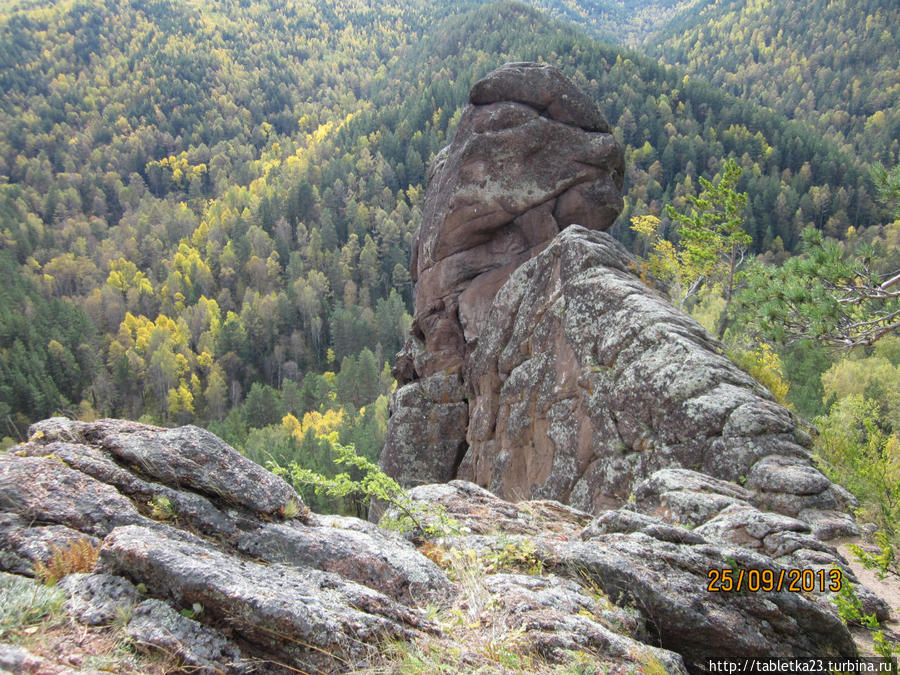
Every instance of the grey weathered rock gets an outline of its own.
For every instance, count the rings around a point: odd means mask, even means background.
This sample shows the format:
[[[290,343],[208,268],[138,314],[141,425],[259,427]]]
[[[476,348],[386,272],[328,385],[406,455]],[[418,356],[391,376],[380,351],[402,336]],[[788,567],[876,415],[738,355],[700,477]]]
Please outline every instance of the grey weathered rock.
[[[694,321],[677,310],[635,274],[636,262],[621,245],[607,235],[573,226],[560,233],[543,252],[518,268],[495,297],[486,326],[463,374],[474,391],[468,430],[469,450],[456,475],[473,480],[506,499],[553,498],[594,513],[608,506],[610,496],[622,502],[642,481],[662,469],[680,468],[693,471],[657,479],[679,489],[703,489],[720,496],[701,518],[732,502],[753,499],[759,506],[794,515],[804,508],[842,508],[842,492],[812,467],[806,435],[798,432],[791,414],[773,401],[769,393],[722,355],[720,345]],[[746,490],[734,483],[746,479]]]
[[[503,500],[475,484],[465,481],[455,480],[445,484],[434,484],[417,487],[409,490],[409,495],[414,501],[443,508],[454,520],[463,534],[543,535],[576,536],[590,519],[590,515],[557,502],[536,500],[525,504],[514,504]],[[421,515],[427,524],[438,524],[427,512]],[[389,509],[384,517],[395,518],[399,515],[396,509]]]
[[[34,443],[24,446],[23,453],[28,456],[50,456],[102,483],[112,485],[122,494],[142,505],[149,505],[152,501],[167,500],[173,514],[182,522],[203,533],[219,536],[236,534],[237,529],[234,519],[215,506],[208,498],[194,492],[176,489],[163,484],[147,480],[117,463],[115,456],[101,448],[81,443],[53,441],[42,444]]]
[[[555,120],[591,131],[609,133],[609,125],[594,103],[571,83],[558,69],[548,65],[524,62],[507,64],[495,70],[474,85],[469,96],[470,103],[480,105],[509,101],[521,103],[533,108]]]
[[[727,542],[763,553],[773,558],[777,558],[787,555],[801,548],[823,551],[830,554],[834,560],[841,558],[836,550],[812,535],[810,526],[801,521],[782,514],[761,511],[751,506],[732,505],[727,508],[695,530],[700,535],[719,542]]]
[[[852,516],[844,512],[814,509],[800,511],[797,517],[809,525],[814,535],[820,539],[827,540],[836,539],[842,537],[857,537],[861,534],[860,529]]]
[[[85,538],[92,546],[98,545],[99,539],[62,525],[31,525],[33,521],[25,519],[11,513],[0,513],[0,569],[22,575],[31,576],[36,563],[45,562],[51,558],[54,548],[64,549]]]
[[[813,596],[788,592],[707,592],[710,570],[773,570],[774,575],[798,564],[788,554],[777,561],[764,553],[785,554],[793,545],[810,546],[833,562],[842,560],[830,547],[812,536],[806,523],[784,515],[762,512],[741,501],[708,522],[709,527],[690,530],[665,521],[659,516],[625,509],[605,512],[586,525],[584,517],[562,519],[553,526],[535,515],[535,504],[547,505],[549,501],[508,503],[469,483],[457,480],[445,485],[423,486],[410,491],[416,500],[440,505],[472,535],[450,537],[445,543],[490,559],[509,550],[527,550],[549,570],[584,585],[586,579],[620,607],[631,607],[639,613],[650,635],[630,629],[626,633],[680,654],[690,668],[705,665],[706,658],[856,654],[853,640],[824,593]],[[686,474],[680,484],[703,497],[702,487],[745,497],[741,487]],[[524,590],[504,587],[511,597],[510,608],[522,601],[524,615],[537,600]],[[591,634],[586,624],[561,621],[560,641],[571,631],[582,639]],[[555,608],[573,612],[571,587],[562,586]],[[667,495],[676,471],[658,476],[650,482]],[[863,591],[867,609],[886,617],[884,603],[875,602]],[[554,594],[538,579],[529,590],[548,589],[543,598]],[[540,620],[535,620],[533,641],[540,644]],[[489,588],[506,583],[486,577],[484,582]],[[740,543],[753,545],[757,551],[733,543],[739,533]],[[717,527],[731,518],[733,528]]]
[[[698,544],[707,542],[701,534],[684,528],[663,523],[657,519],[633,511],[623,510],[611,510],[601,514],[587,527],[581,532],[581,538],[587,540],[607,534],[641,532],[659,540],[675,543]]]
[[[167,430],[112,419],[87,424],[53,418],[32,427],[32,440],[0,456],[0,568],[30,575],[36,562],[47,562],[56,547],[84,538],[104,551],[96,574],[66,576],[60,583],[71,595],[65,607],[76,620],[93,626],[123,621],[137,599],[133,584],[143,584],[147,593],[182,609],[199,602],[208,608],[198,619],[234,627],[249,660],[267,655],[281,642],[272,629],[305,642],[305,649],[277,646],[280,661],[287,664],[325,664],[328,650],[336,655],[326,669],[346,669],[368,654],[385,636],[406,637],[434,629],[413,607],[449,596],[452,587],[443,572],[402,538],[355,518],[312,517],[287,483],[246,460],[219,440],[195,429]],[[204,666],[205,652],[191,652],[191,639],[171,637],[186,644],[177,650],[185,663]],[[164,633],[166,624],[150,625],[149,620],[136,624],[145,636]],[[294,501],[302,517],[285,520],[282,507]],[[165,648],[167,643],[147,638]]]
[[[604,669],[633,668],[639,670],[661,665],[666,673],[686,673],[682,659],[678,654],[650,646],[624,634],[626,624],[637,632],[633,619],[614,606],[604,607],[584,593],[581,585],[553,575],[539,576],[516,574],[493,574],[484,579],[485,588],[492,594],[501,610],[506,613],[506,624],[509,629],[523,631],[522,640],[548,660],[563,664],[568,658],[567,652],[581,650],[594,650],[593,667]]]
[[[149,599],[140,603],[134,610],[133,615],[126,627],[126,633],[139,647],[160,649],[168,655],[178,657],[189,671],[211,675],[223,672],[232,675],[254,671],[253,664],[245,659],[238,647],[231,642],[220,632],[186,617],[168,605],[156,599]]]
[[[370,533],[339,526],[340,520],[331,520],[331,526],[310,528],[293,522],[268,524],[237,539],[234,545],[238,550],[266,561],[332,572],[344,578],[378,590],[394,599],[409,604],[423,603],[450,592],[450,585],[445,575],[434,563],[418,553],[412,545],[400,538],[390,538],[379,532]]]
[[[142,473],[170,487],[185,487],[264,514],[278,513],[290,502],[298,499],[294,490],[281,479],[249,460],[208,431],[192,426],[169,429],[119,421],[76,422],[59,417],[32,425],[29,432],[32,437],[39,435],[43,441],[68,440],[99,446],[117,459],[139,468]]]
[[[792,515],[811,510],[839,510],[848,509],[858,506],[857,500],[842,487],[834,484],[803,458],[773,453],[763,458],[748,471],[746,486],[756,491],[757,503],[762,507]]]
[[[69,597],[65,604],[65,609],[81,623],[94,626],[106,625],[125,621],[139,598],[139,594],[132,583],[124,578],[107,574],[89,574],[79,573],[68,575],[58,582],[58,586],[67,592]]]
[[[646,619],[660,645],[682,655],[689,667],[705,665],[708,658],[794,656],[855,656],[856,646],[836,611],[796,593],[707,593],[708,571],[714,569],[730,569],[732,562],[742,569],[781,569],[768,558],[741,548],[706,544],[688,545],[661,541],[642,533],[604,535],[586,542],[556,543],[551,559],[557,569],[586,574],[616,603],[634,604]]]
[[[105,538],[100,557],[107,569],[135,580],[140,579],[150,589],[185,608],[198,602],[211,620],[224,622],[243,639],[272,651],[295,665],[327,669],[339,668],[340,664],[355,663],[366,657],[381,639],[414,638],[419,630],[432,628],[421,615],[378,592],[328,573],[276,564],[263,564],[237,558],[212,546],[168,539],[146,528],[131,526],[116,529]]]
[[[89,535],[103,537],[116,526],[138,523],[144,520],[131,501],[111,486],[97,481],[51,457],[19,457],[9,453],[0,456],[0,511],[6,511],[33,522],[62,525]]]
[[[752,492],[732,482],[715,478],[710,475],[682,468],[666,468],[656,472],[643,481],[635,488],[634,492],[636,503],[643,508],[663,505],[662,495],[675,491],[688,491],[711,496],[715,495],[729,498],[735,502],[750,502],[753,498]]]
[[[75,673],[71,669],[57,666],[46,659],[36,655],[19,646],[0,643],[0,673],[11,673],[17,675],[69,675]]]
[[[61,424],[0,458],[5,481],[0,519],[0,560],[23,566],[49,553],[43,547],[49,535],[102,537],[100,562],[96,574],[68,576],[60,583],[71,595],[65,606],[75,619],[90,624],[114,623],[134,612],[127,629],[137,640],[179,655],[186,667],[234,673],[279,662],[300,670],[344,671],[376,659],[383,640],[447,641],[448,637],[418,609],[425,603],[458,602],[462,608],[471,590],[461,580],[451,584],[444,572],[401,537],[354,518],[309,515],[292,521],[258,512],[217,491],[164,484],[165,470],[154,480],[103,443],[104,435],[75,434],[72,427]],[[489,566],[474,581],[487,599],[474,623],[516,638],[520,650],[550,661],[566,663],[571,649],[613,669],[645,667],[683,673],[681,654],[689,665],[699,663],[725,634],[742,634],[729,653],[739,655],[849,652],[844,629],[821,599],[754,593],[749,597],[706,593],[707,569],[736,563],[754,568],[830,564],[835,552],[814,535],[808,521],[832,522],[834,513],[804,512],[805,520],[761,511],[750,504],[758,495],[734,484],[685,471],[667,470],[649,475],[630,509],[605,512],[598,517],[549,499],[511,504],[473,483],[462,481],[416,487],[409,492],[416,501],[443,508],[459,529],[443,542],[488,560],[525,560],[525,569],[554,571],[556,576],[509,575]],[[664,503],[674,493],[733,501],[693,531],[680,527]],[[624,606],[602,603],[590,590],[593,585]],[[158,512],[147,502],[164,498],[176,507]],[[238,462],[218,462],[216,472],[239,471]],[[878,599],[862,593],[867,609],[881,611]],[[133,583],[153,599],[131,609],[139,599]],[[141,447],[152,443],[153,430],[144,426]],[[734,546],[734,538],[743,532],[741,542],[761,553]],[[103,422],[104,434],[113,435],[114,420]],[[184,608],[196,612],[192,620],[178,614]],[[222,483],[236,485],[240,479],[228,476]]]
[[[391,449],[382,455],[380,463],[383,470],[407,487],[430,482],[451,480],[466,449],[465,436],[469,412],[462,382],[457,374],[436,373],[420,380],[401,386],[391,397],[391,415],[385,445]]]

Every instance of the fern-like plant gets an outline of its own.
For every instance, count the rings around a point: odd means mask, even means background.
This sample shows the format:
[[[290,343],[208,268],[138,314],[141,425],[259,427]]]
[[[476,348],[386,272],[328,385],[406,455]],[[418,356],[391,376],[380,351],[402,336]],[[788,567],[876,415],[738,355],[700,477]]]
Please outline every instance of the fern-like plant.
[[[47,563],[39,561],[35,564],[34,571],[35,577],[51,587],[68,574],[79,573],[85,573],[93,571],[99,556],[99,548],[85,537],[83,537],[70,543],[68,547],[58,547],[51,544],[51,557]]]

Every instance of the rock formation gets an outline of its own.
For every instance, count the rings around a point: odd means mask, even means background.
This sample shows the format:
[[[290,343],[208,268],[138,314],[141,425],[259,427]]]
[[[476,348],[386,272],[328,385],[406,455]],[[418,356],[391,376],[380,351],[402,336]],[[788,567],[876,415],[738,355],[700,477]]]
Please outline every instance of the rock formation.
[[[675,309],[636,274],[637,263],[612,237],[573,226],[558,235],[542,253],[517,269],[496,296],[478,344],[467,362],[464,379],[474,395],[470,408],[468,433],[469,449],[457,473],[508,499],[539,497],[557,499],[588,511],[625,500],[639,482],[661,468],[680,467],[744,485],[756,505],[803,519],[817,511],[841,511],[853,505],[853,498],[812,467],[808,436],[766,390],[721,354],[721,348],[696,322]]]
[[[605,232],[619,210],[623,155],[594,104],[551,66],[509,63],[475,84],[455,138],[432,165],[423,223],[416,239],[412,265],[416,296],[413,335],[397,361],[402,386],[394,397],[382,467],[406,485],[459,478],[473,481],[505,499],[553,498],[592,513],[621,504],[642,481],[660,469],[683,468],[743,485],[745,502],[808,522],[828,522],[833,535],[855,533],[855,524],[841,516],[854,499],[812,466],[808,436],[766,390],[722,355],[721,345],[693,320],[677,310],[639,275],[639,262]]]
[[[560,230],[575,222],[596,230],[608,229],[622,208],[620,192],[624,175],[623,152],[594,103],[552,66],[516,62],[497,69],[474,85],[453,141],[439,155],[430,167],[423,222],[414,243],[410,274],[416,283],[413,336],[394,367],[400,388],[394,401],[391,436],[381,462],[388,472],[407,484],[453,479],[466,447],[468,393],[460,378],[462,368],[480,335],[495,293],[517,267],[541,251]]]
[[[622,154],[593,105],[551,67],[511,63],[476,83],[456,136],[431,167],[424,220],[411,259],[416,298],[413,334],[396,364],[402,386],[395,394],[381,466],[407,486],[459,478],[446,488],[413,487],[413,494],[441,503],[466,522],[472,500],[553,500],[598,517],[574,541],[537,533],[539,558],[558,572],[579,568],[611,597],[630,597],[648,624],[656,644],[679,652],[691,666],[711,656],[794,655],[853,651],[825,600],[773,593],[740,598],[710,592],[700,602],[694,592],[723,559],[750,569],[829,569],[847,564],[829,541],[860,534],[849,514],[856,500],[814,468],[809,437],[770,393],[724,356],[722,346],[695,321],[673,307],[642,275],[640,263],[604,231],[618,213]],[[861,588],[867,610],[886,618],[886,604]],[[474,537],[460,544],[473,547],[494,545]]]
[[[31,427],[31,440],[0,455],[0,596],[10,580],[30,576],[69,542],[85,539],[100,551],[96,567],[61,579],[68,615],[85,626],[117,625],[133,642],[176,656],[187,671],[210,673],[357,672],[391,672],[389,642],[402,642],[424,654],[442,653],[446,667],[504,673],[496,654],[521,656],[525,672],[544,673],[555,664],[585,663],[614,671],[687,673],[714,657],[855,655],[856,644],[823,593],[707,593],[708,570],[731,566],[775,570],[835,563],[853,580],[841,557],[803,521],[755,509],[750,490],[683,469],[660,470],[638,486],[633,504],[595,516],[550,499],[508,503],[470,481],[414,487],[410,496],[423,507],[418,517],[438,527],[408,533],[409,540],[358,518],[312,515],[287,483],[244,458],[212,434],[193,427],[165,429],[112,419],[88,423],[53,418]],[[0,671],[63,673],[47,653],[35,655],[16,645],[0,644]],[[886,616],[886,606],[873,596],[864,596],[867,610]]]

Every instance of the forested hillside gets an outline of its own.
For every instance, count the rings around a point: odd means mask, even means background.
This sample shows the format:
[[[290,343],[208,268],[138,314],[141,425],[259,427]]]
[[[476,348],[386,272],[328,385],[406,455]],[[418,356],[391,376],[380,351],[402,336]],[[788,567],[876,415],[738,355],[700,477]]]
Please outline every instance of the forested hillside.
[[[656,31],[661,29],[679,13],[688,10],[698,4],[700,0],[530,0],[528,4],[545,11],[552,17],[562,19],[581,28],[590,35],[605,42],[633,46],[640,44]]]
[[[815,0],[799,3],[777,0],[731,0],[696,6],[699,11],[683,12],[646,45],[647,52],[721,87],[728,92],[810,124],[852,154],[877,159],[889,165],[897,163],[900,146],[900,64],[896,53],[900,42],[900,5],[892,0]]]
[[[801,122],[793,122],[633,52],[600,43],[534,9],[510,2],[437,7],[411,0],[374,5],[353,1],[273,0],[256,2],[20,2],[0,13],[0,227],[4,280],[0,326],[0,409],[5,437],[22,437],[29,422],[55,413],[125,417],[169,425],[190,422],[208,426],[258,460],[303,454],[314,468],[330,467],[330,444],[340,439],[372,458],[381,447],[391,378],[387,365],[408,333],[411,289],[408,267],[410,241],[420,222],[426,166],[448,140],[472,83],[497,66],[511,60],[543,60],[557,64],[600,104],[627,153],[626,209],[612,233],[638,247],[628,223],[635,214],[663,214],[664,204],[683,205],[701,176],[715,176],[728,157],[744,168],[739,187],[750,195],[745,224],[755,251],[791,252],[808,224],[835,235],[885,221],[866,172],[849,146],[839,147]]]

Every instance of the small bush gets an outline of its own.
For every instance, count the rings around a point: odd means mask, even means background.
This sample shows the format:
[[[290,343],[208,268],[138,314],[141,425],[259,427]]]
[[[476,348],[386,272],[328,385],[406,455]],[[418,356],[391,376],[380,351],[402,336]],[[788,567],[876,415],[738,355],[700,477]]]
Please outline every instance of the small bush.
[[[349,467],[358,478],[345,471],[333,477],[328,477],[294,463],[284,467],[273,461],[267,462],[267,468],[277,475],[291,479],[295,488],[299,490],[303,486],[312,486],[316,493],[341,498],[352,496],[366,503],[372,499],[381,500],[397,508],[401,514],[397,520],[382,519],[381,526],[402,531],[414,530],[426,536],[442,536],[458,531],[458,524],[446,514],[441,506],[416,503],[402,487],[370,460],[357,454],[353,445],[342,445],[334,441],[330,446],[335,454],[334,463]]]
[[[767,343],[757,343],[754,348],[729,350],[728,356],[741,368],[769,390],[778,402],[787,407],[792,407],[787,398],[790,387],[789,382],[785,379],[781,362],[777,353]]]

